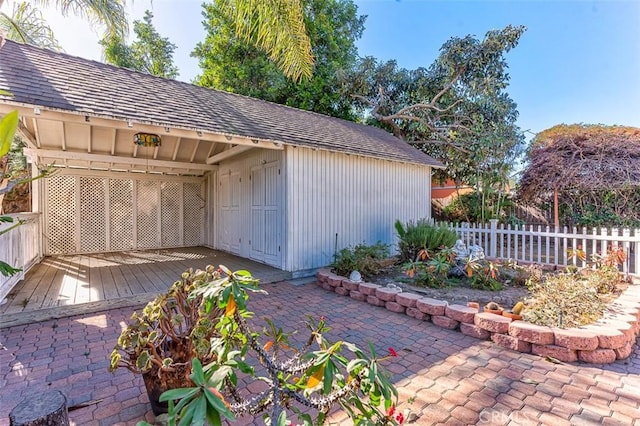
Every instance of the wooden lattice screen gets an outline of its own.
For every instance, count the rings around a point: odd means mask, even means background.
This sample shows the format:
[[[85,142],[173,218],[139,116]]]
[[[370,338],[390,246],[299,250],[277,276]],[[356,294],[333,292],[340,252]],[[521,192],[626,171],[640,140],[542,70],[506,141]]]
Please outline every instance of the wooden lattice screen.
[[[102,252],[137,249],[151,249],[167,247],[194,246],[203,244],[204,214],[203,183],[184,180],[163,181],[159,180],[57,175],[45,180],[44,215],[45,255]]]

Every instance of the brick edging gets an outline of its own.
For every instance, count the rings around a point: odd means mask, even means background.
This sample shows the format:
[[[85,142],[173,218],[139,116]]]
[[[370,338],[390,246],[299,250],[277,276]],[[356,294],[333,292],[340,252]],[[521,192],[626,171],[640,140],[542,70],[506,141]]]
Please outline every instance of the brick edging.
[[[357,283],[333,273],[328,269],[321,269],[316,274],[317,284],[327,290],[376,306],[384,307],[393,312],[402,313],[417,319],[431,322],[441,327],[459,331],[468,336],[490,341],[511,350],[543,356],[551,356],[565,362],[581,361],[587,363],[604,364],[628,358],[640,332],[640,285],[631,285],[610,305],[607,313],[595,323],[581,328],[562,329],[536,325],[522,321],[513,321],[509,318],[489,313],[480,313],[476,309],[414,294],[369,283]]]

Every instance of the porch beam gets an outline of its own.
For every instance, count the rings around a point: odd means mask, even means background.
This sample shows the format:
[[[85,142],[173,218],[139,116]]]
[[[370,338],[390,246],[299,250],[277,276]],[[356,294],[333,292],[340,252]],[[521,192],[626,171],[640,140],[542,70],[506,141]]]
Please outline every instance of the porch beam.
[[[40,149],[38,150],[30,150],[36,155],[41,158],[49,158],[67,160],[76,160],[117,164],[126,164],[142,166],[169,168],[187,170],[210,171],[216,170],[217,166],[206,164],[190,163],[160,160],[104,155],[82,152],[64,151]]]
[[[207,158],[206,163],[209,164],[213,164],[235,156],[247,151],[253,148],[252,146],[239,145],[222,152]]]
[[[165,132],[169,126],[171,135],[184,138],[229,144],[251,146],[257,148],[279,150],[283,149],[280,141],[266,141],[248,136],[238,136],[198,129],[189,129],[172,127],[168,124],[159,124],[155,125],[138,122],[134,119],[118,119],[106,118],[89,115],[85,112],[67,112],[46,109],[48,107],[39,107],[39,115],[34,113],[34,105],[14,103],[3,101],[0,105],[0,114],[5,114],[13,110],[18,110],[21,116],[73,123],[86,124],[85,117],[89,116],[91,125],[99,127],[112,128],[137,132],[144,132],[160,134]],[[132,127],[128,127],[131,120]]]
[[[199,140],[197,140],[192,152],[191,156],[190,157],[190,161],[192,164],[194,160],[199,147],[201,141]]]
[[[35,118],[32,118],[32,122],[34,130],[34,134],[37,148],[40,148],[41,144],[40,143],[39,133],[37,121]]]
[[[23,123],[21,119],[19,122],[18,133],[25,139],[28,146],[33,149],[37,148],[37,141],[36,137],[32,134],[24,123]]]
[[[110,129],[113,131],[113,135],[111,141],[111,155],[115,155],[115,150],[117,138],[117,129]]]
[[[180,147],[181,142],[181,138],[179,136],[176,141],[176,142],[172,156],[172,160],[175,161],[176,158]]]

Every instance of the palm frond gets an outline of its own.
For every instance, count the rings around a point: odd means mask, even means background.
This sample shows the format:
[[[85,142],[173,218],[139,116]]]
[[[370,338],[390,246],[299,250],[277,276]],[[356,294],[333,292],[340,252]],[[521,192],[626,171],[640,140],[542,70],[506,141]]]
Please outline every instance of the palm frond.
[[[56,50],[62,50],[52,31],[44,19],[41,12],[29,3],[25,2],[15,3],[11,16],[0,11],[0,30],[7,39],[51,49]]]
[[[33,0],[34,5],[47,7],[53,6],[64,16],[75,15],[87,20],[92,23],[105,25],[106,29],[105,36],[116,35],[125,38],[129,31],[125,8],[125,0]]]
[[[304,21],[304,12],[300,0],[230,0],[222,3],[222,11],[235,22],[237,36],[253,44],[266,52],[287,77],[295,81],[311,78],[313,71],[313,57],[310,40],[306,32]]]

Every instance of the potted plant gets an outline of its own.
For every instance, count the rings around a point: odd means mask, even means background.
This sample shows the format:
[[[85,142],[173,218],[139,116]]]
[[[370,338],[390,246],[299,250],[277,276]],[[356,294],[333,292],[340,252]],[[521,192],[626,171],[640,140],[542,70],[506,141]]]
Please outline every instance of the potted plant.
[[[248,309],[249,292],[266,294],[247,270],[232,272],[221,266],[225,276],[196,287],[191,294],[192,300],[200,300],[204,311],[218,309],[219,316],[215,326],[218,334],[209,341],[210,352],[216,354],[213,362],[202,364],[196,357],[192,361],[191,386],[166,391],[159,400],[169,402],[169,414],[167,419],[168,425],[205,424],[216,426],[235,421],[238,416],[248,415],[255,416],[263,415],[263,424],[280,425],[292,424],[289,417],[296,417],[305,424],[323,425],[333,405],[340,405],[357,425],[398,425],[404,422],[405,414],[397,408],[398,393],[381,363],[399,355],[392,347],[379,356],[371,342],[369,355],[353,344],[345,341],[330,342],[323,336],[329,330],[324,317],[308,317],[307,326],[310,333],[308,339],[294,342],[289,339],[295,332],[287,333],[266,317],[267,326],[260,332],[256,331],[247,319],[255,316]],[[267,386],[256,395],[244,388],[254,380]]]
[[[498,315],[502,315],[504,310],[498,303],[494,302],[490,302],[486,304],[484,308],[484,312],[489,313],[497,314]]]
[[[121,334],[111,355],[110,372],[121,366],[137,374],[142,374],[154,414],[167,413],[167,402],[159,403],[159,396],[167,390],[193,386],[190,376],[192,367],[192,360],[197,359],[204,365],[214,362],[217,355],[211,351],[210,342],[218,333],[216,326],[222,313],[218,307],[205,306],[207,302],[203,295],[191,294],[197,289],[208,283],[221,279],[222,270],[207,265],[206,270],[189,270],[183,273],[180,280],[174,282],[167,292],[160,295],[146,305],[140,314],[134,311],[129,325]]]

